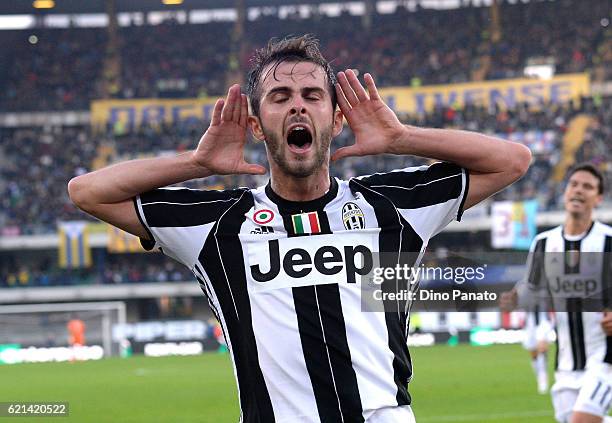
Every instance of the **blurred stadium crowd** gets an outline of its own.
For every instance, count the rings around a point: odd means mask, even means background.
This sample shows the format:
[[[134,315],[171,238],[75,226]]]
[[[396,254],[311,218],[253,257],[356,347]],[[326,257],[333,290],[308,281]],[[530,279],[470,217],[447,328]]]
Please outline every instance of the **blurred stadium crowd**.
[[[226,76],[231,69],[245,68],[252,51],[277,34],[315,32],[336,69],[350,67],[373,73],[380,87],[464,82],[477,78],[481,80],[521,77],[529,57],[554,56],[557,73],[589,72],[593,81],[612,81],[612,30],[599,17],[610,15],[605,1],[583,0],[578,3],[561,0],[501,6],[505,31],[499,42],[491,42],[492,34],[488,31],[489,9],[469,7],[445,11],[421,10],[413,13],[399,8],[395,14],[375,16],[370,32],[362,30],[361,18],[345,14],[335,18],[321,16],[305,20],[267,16],[248,22],[245,37],[250,44],[234,64],[228,43],[210,41],[226,39],[232,23],[182,24],[170,21],[157,26],[132,26],[121,28],[121,89],[114,94],[119,99],[164,96],[160,81],[176,78],[187,82],[173,96],[195,97],[221,95],[226,91]],[[0,236],[55,234],[58,220],[92,220],[69,202],[65,186],[73,176],[122,160],[180,152],[193,148],[209,123],[190,120],[175,125],[153,124],[131,130],[118,126],[95,132],[88,126],[55,126],[0,129]],[[495,198],[516,200],[537,199],[541,210],[561,209],[561,185],[552,176],[561,159],[563,137],[572,118],[582,113],[593,117],[583,142],[576,154],[576,161],[593,161],[612,176],[612,97],[593,96],[565,105],[542,104],[536,111],[523,103],[510,111],[473,106],[440,108],[428,114],[399,116],[403,122],[420,126],[467,129],[491,134],[524,143],[532,150],[534,159],[527,176]],[[0,59],[0,111],[31,111],[86,110],[91,100],[101,97],[101,76],[106,36],[105,29],[74,28],[66,29],[36,29],[39,42],[25,46],[29,31],[0,31],[3,50]],[[0,255],[0,287],[128,283],[150,281],[184,281],[192,278],[178,263],[147,255],[134,260],[128,255],[101,254],[92,269],[60,270],[52,254],[24,255],[16,251]],[[333,175],[343,178],[420,164],[424,161],[413,157],[381,156],[366,160],[349,158],[332,165]],[[223,188],[266,184],[267,176],[214,176],[203,181],[190,181],[189,187]],[[247,161],[266,164],[264,144],[252,142],[247,149]],[[352,134],[347,127],[331,147],[336,148],[352,143]]]
[[[92,284],[101,284],[108,285],[126,283],[153,282],[169,282],[188,281],[193,279],[191,273],[183,266],[172,260],[166,259],[161,260],[159,255],[138,254],[138,256],[122,254],[120,255],[104,255],[100,260],[96,260],[96,267],[89,269],[62,269],[57,266],[55,258],[50,256],[38,256],[25,259],[21,257],[8,256],[0,260],[2,264],[0,272],[0,288],[6,288],[36,286],[58,286]]]
[[[592,71],[596,80],[612,79],[612,36],[609,25],[601,22],[601,16],[610,16],[607,1],[593,0],[568,1],[562,0],[501,6],[504,31],[500,41],[493,43],[489,28],[490,12],[487,7],[468,7],[444,11],[425,9],[412,13],[400,7],[394,14],[375,15],[369,31],[364,30],[360,17],[346,13],[338,17],[317,16],[306,19],[266,16],[247,22],[244,38],[248,41],[238,64],[233,62],[229,42],[223,42],[232,31],[232,23],[181,24],[171,21],[155,26],[131,26],[121,28],[121,89],[114,93],[117,98],[148,98],[162,95],[160,80],[183,79],[186,83],[176,95],[191,97],[224,94],[226,73],[240,66],[244,69],[254,49],[261,46],[271,37],[281,34],[314,32],[321,41],[326,55],[337,69],[349,67],[371,72],[380,86],[466,82],[474,78],[489,79],[520,77],[529,57],[554,56],[557,73]],[[37,44],[29,44],[27,39],[32,31],[1,31],[0,36],[3,47],[3,69],[0,73],[0,110],[71,110],[88,108],[90,100],[101,97],[102,91],[100,83],[107,36],[103,28],[36,29]]]

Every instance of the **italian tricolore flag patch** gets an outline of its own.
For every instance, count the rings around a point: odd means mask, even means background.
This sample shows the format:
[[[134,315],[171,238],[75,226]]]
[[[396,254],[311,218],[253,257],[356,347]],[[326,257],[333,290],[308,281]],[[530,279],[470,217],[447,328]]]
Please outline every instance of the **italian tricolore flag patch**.
[[[317,212],[309,212],[300,214],[292,215],[292,219],[294,231],[297,234],[315,234],[321,232],[318,215]]]

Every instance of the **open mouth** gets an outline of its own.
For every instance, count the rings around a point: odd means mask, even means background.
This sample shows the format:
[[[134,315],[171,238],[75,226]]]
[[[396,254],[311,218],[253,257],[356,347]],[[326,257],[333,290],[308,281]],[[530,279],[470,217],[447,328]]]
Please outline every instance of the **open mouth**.
[[[303,152],[308,150],[312,144],[312,135],[310,131],[306,126],[300,125],[295,125],[289,129],[287,137],[287,142],[291,150],[298,152]]]

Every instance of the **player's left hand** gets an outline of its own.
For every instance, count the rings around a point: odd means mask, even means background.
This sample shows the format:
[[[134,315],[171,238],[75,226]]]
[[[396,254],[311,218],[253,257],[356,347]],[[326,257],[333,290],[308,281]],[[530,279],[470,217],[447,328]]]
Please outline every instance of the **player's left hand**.
[[[517,308],[518,298],[518,294],[516,288],[511,289],[513,290],[501,293],[499,304],[501,310],[505,312],[511,312]]]
[[[606,311],[605,313],[604,311],[604,316],[601,322],[601,326],[603,330],[607,336],[612,336],[612,311]]]
[[[358,79],[354,71],[349,69],[344,72],[339,72],[336,87],[339,107],[355,136],[355,144],[340,148],[332,155],[332,161],[349,156],[359,156],[380,154],[393,152],[392,144],[401,136],[404,128],[395,114],[381,99],[372,76],[367,72],[364,77],[367,92]]]

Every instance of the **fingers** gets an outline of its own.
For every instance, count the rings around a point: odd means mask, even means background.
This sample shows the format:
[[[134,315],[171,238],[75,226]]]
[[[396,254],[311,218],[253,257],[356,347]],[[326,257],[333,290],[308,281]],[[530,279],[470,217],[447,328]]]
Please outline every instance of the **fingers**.
[[[213,109],[211,122],[211,126],[215,126],[220,124],[221,120],[221,115],[224,104],[224,99],[219,98],[216,102]]]
[[[368,101],[370,97],[363,86],[359,81],[354,70],[349,69],[344,72],[338,72],[338,82],[346,98],[351,106],[354,106],[358,103]]]
[[[337,96],[337,101],[341,111],[346,118],[347,115],[351,109],[351,107],[345,96],[339,84],[337,83],[335,87]]]
[[[331,161],[333,162],[346,157],[355,156],[359,156],[363,155],[357,147],[357,146],[353,145],[352,146],[342,147],[336,150],[331,157]]]
[[[231,121],[233,116],[233,110],[235,106],[236,98],[236,91],[235,84],[229,88],[228,93],[226,97],[225,104],[222,111],[221,118],[222,121]]]
[[[241,93],[239,85],[235,84],[230,87],[227,94],[226,99],[218,99],[213,109],[211,124],[212,126],[221,124],[223,122],[233,122],[238,124],[243,127],[246,127],[248,114],[248,100],[246,95]]]
[[[368,73],[364,74],[364,78],[369,95],[370,99],[375,100],[381,100],[376,86],[373,77]]]
[[[238,86],[238,91],[235,103],[233,108],[232,121],[238,123],[239,123],[241,117],[242,105],[242,94],[240,93],[240,89]]]
[[[345,98],[349,101],[347,102],[352,106],[356,105],[359,101],[359,100],[349,81],[345,72],[338,72],[338,82],[343,93]]]
[[[248,100],[246,94],[241,94],[241,104],[239,120],[239,125],[245,127],[246,127],[247,123],[248,113]]]
[[[221,112],[221,121],[228,122],[233,122],[238,123],[241,121],[243,113],[242,112],[246,95],[243,99],[243,94],[241,94],[239,85],[235,84],[230,87],[226,98],[225,103]],[[246,126],[246,116],[244,119]]]
[[[368,101],[369,97],[364,88],[358,79],[356,73],[351,69],[346,70],[346,76],[351,87],[354,92],[359,100],[360,101]]]
[[[264,167],[260,165],[254,164],[250,164],[246,162],[243,161],[238,167],[237,169],[237,173],[244,174],[257,174],[262,175],[266,173],[267,169]]]

